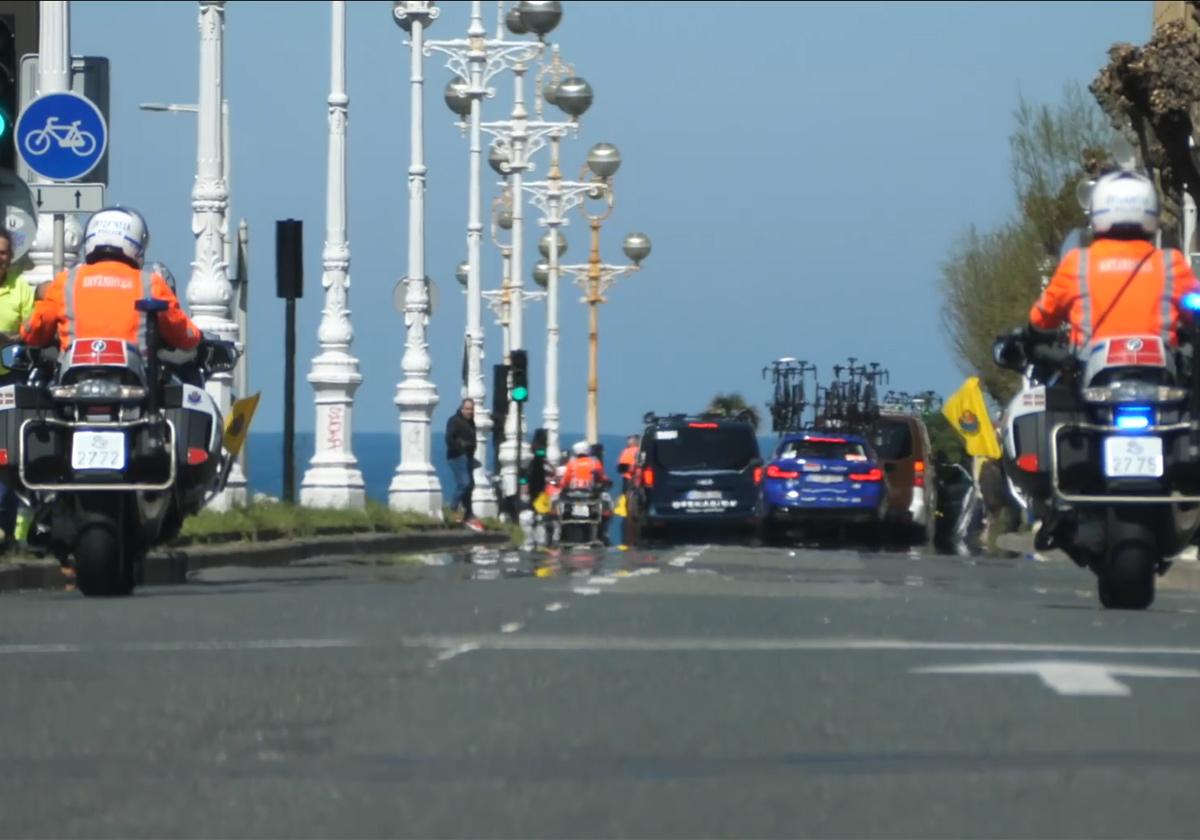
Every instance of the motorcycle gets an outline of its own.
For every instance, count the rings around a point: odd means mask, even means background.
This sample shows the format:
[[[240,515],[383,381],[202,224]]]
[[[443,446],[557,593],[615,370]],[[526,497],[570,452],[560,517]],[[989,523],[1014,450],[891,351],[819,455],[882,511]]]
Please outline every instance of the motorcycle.
[[[18,494],[33,512],[28,541],[31,548],[53,553],[64,566],[73,566],[78,590],[89,597],[129,595],[141,579],[141,564],[150,549],[176,538],[186,518],[196,513],[225,487],[233,457],[223,450],[222,412],[201,385],[214,373],[232,371],[240,354],[231,342],[203,339],[192,360],[179,366],[161,361],[156,315],[167,307],[164,302],[145,298],[135,304],[145,321],[146,355],[119,339],[77,339],[59,356],[58,349],[38,350],[18,346],[6,361],[13,370],[28,371],[27,382],[0,388],[0,449],[7,464],[15,464]]]
[[[602,488],[597,487],[586,489],[563,489],[554,500],[551,545],[560,547],[576,545],[599,546],[604,545],[605,506]]]
[[[1076,354],[1059,341],[1047,342],[1016,334],[999,338],[993,347],[996,364],[1023,374],[1024,383],[1007,407],[1002,424],[1004,470],[1042,524],[1034,542],[1039,551],[1059,547],[1078,565],[1097,575],[1099,600],[1106,608],[1145,609],[1154,601],[1156,577],[1166,573],[1173,557],[1193,542],[1200,527],[1200,369],[1189,352],[1200,344],[1192,327],[1191,346],[1179,351],[1169,349],[1161,337],[1133,335],[1090,341]]]

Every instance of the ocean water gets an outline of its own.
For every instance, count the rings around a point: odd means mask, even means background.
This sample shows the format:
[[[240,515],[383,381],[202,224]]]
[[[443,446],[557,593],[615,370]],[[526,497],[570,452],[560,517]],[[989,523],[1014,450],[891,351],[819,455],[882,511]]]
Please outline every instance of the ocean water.
[[[368,498],[386,503],[389,487],[400,458],[399,435],[391,433],[359,433],[354,435],[352,448],[362,473]],[[256,432],[251,431],[247,443],[248,484],[251,491],[277,497],[282,495],[283,476],[283,434],[279,432]],[[438,432],[433,435],[431,458],[445,497],[453,487],[453,480],[446,459],[444,434]],[[314,451],[314,434],[297,432],[295,439],[295,479],[297,496],[304,475]],[[606,471],[616,480],[616,462],[624,443],[623,436],[601,435],[601,441],[604,446]],[[562,441],[566,446],[584,437],[580,435],[564,435]],[[487,461],[491,464],[490,446]]]

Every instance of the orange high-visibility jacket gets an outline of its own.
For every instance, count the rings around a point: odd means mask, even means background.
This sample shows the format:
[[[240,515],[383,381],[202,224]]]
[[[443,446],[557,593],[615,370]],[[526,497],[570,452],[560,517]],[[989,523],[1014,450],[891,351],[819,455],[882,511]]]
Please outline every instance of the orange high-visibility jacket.
[[[564,486],[570,489],[591,489],[596,482],[604,479],[603,467],[600,461],[589,456],[572,457],[567,464],[563,482]]]
[[[1158,250],[1149,242],[1100,239],[1087,248],[1071,250],[1061,262],[1043,294],[1030,312],[1030,323],[1034,328],[1045,331],[1056,329],[1065,321],[1070,323],[1072,344],[1079,347],[1091,340],[1116,336],[1159,335],[1170,347],[1177,344],[1176,332],[1179,325],[1180,299],[1187,293],[1200,290],[1200,284],[1183,255],[1175,249]]]
[[[618,464],[631,470],[635,463],[639,449],[639,445],[629,445],[620,454]]]
[[[161,336],[166,344],[176,349],[190,350],[200,342],[202,333],[181,308],[176,296],[162,276],[156,272],[141,270],[117,261],[102,261],[61,272],[54,278],[44,298],[37,303],[31,317],[20,329],[21,341],[33,346],[47,346],[57,337],[64,351],[77,338],[108,338],[121,339],[145,351],[145,315],[135,309],[135,302],[142,298],[152,297],[168,302],[168,308],[157,316]]]

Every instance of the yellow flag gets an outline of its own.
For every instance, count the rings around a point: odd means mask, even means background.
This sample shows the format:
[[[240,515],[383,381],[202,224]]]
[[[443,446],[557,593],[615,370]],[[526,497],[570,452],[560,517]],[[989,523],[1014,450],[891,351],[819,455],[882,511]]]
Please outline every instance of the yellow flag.
[[[999,443],[986,406],[978,377],[970,377],[957,392],[946,401],[942,410],[946,418],[964,440],[968,455],[999,459],[1002,454]]]
[[[236,458],[245,442],[251,422],[261,395],[257,392],[255,395],[236,401],[232,407],[225,426],[224,435],[224,448]]]
[[[626,497],[623,493],[619,497],[617,502],[614,507],[614,515],[621,517],[628,517]]]

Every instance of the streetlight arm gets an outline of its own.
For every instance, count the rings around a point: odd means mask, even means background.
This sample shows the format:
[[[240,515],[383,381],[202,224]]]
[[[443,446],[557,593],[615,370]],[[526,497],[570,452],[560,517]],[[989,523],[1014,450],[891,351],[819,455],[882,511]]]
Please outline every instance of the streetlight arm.
[[[541,181],[524,183],[523,187],[531,196],[531,204],[541,212],[543,217],[542,224],[549,223],[566,224],[570,221],[567,217],[568,212],[581,204],[586,196],[595,188],[594,182],[560,181]],[[558,219],[551,217],[550,198],[556,195],[558,204]]]
[[[618,265],[610,264],[600,264],[599,269],[599,284],[598,293],[601,299],[607,291],[622,277],[641,270],[641,265],[637,264]],[[591,294],[591,273],[596,266],[589,264],[558,265],[559,275],[569,275],[579,287],[587,293]]]
[[[487,53],[482,75],[481,89],[467,92],[491,98],[496,94],[488,85],[499,74],[517,65],[527,64],[540,56],[546,45],[538,42],[519,42],[490,39],[480,41],[478,47],[472,39],[453,39],[427,42],[424,52],[427,56],[435,52],[447,56],[446,67],[466,84],[470,84],[469,62],[471,53],[480,47]]]

